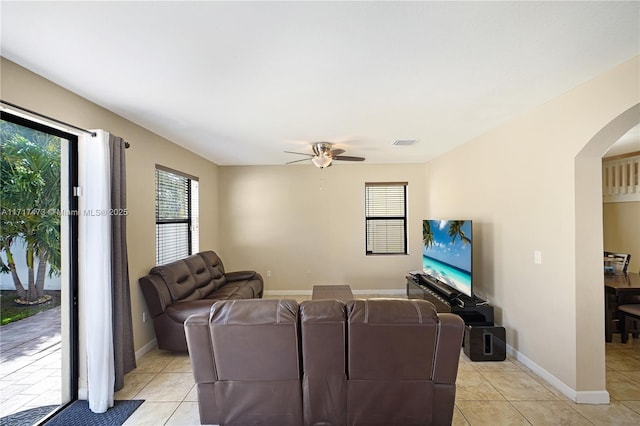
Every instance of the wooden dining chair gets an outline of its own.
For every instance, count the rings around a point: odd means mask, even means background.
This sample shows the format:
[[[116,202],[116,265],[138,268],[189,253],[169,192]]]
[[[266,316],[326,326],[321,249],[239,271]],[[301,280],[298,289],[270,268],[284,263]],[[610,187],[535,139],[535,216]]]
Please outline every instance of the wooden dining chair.
[[[604,263],[605,273],[626,274],[630,259],[631,255],[623,253],[616,253],[605,251],[604,254]]]

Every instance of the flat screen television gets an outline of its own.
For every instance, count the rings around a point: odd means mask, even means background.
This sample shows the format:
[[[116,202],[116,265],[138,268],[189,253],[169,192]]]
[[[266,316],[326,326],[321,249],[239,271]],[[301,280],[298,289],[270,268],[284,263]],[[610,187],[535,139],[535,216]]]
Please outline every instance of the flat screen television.
[[[466,296],[473,299],[472,276],[472,220],[423,220],[423,262],[422,269],[424,274],[448,286]]]

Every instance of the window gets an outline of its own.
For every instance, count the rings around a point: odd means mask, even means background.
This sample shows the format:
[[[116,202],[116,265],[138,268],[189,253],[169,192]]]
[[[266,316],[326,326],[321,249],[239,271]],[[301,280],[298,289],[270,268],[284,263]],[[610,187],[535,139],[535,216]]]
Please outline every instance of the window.
[[[366,233],[366,255],[385,254],[407,254],[407,245],[406,194],[407,183],[365,183],[365,211]]]
[[[156,265],[163,264],[186,257],[191,254],[199,251],[199,217],[198,178],[157,165],[156,170]]]

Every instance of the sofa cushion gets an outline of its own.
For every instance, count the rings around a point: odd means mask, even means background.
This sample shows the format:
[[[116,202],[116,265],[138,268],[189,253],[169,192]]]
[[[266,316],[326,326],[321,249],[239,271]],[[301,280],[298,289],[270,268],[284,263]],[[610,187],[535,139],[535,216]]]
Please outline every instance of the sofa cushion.
[[[243,281],[239,282],[227,282],[223,289],[234,290],[229,294],[229,298],[240,298],[249,299],[256,298],[257,294],[247,281]],[[218,294],[217,292],[214,292],[214,296]]]
[[[199,293],[201,298],[205,297],[216,289],[216,284],[212,278],[209,269],[201,256],[195,254],[184,259],[191,272],[194,277],[197,290]]]
[[[213,304],[217,302],[217,299],[200,299],[202,300],[182,301],[174,303],[167,308],[165,312],[172,320],[182,323],[190,316],[194,314],[197,314],[208,311]]]
[[[224,268],[223,264],[221,260],[215,252],[211,251],[206,251],[198,253],[198,254],[203,260],[207,268],[212,279],[213,291],[219,288],[225,284],[226,280]]]
[[[211,335],[217,372],[220,380],[242,380],[263,381],[300,380],[298,317],[299,305],[295,300],[272,300],[252,299],[219,301],[213,304],[210,315]]]
[[[252,292],[252,297],[256,298],[261,297],[262,292],[263,288],[263,284],[262,277],[257,272],[253,271],[238,271],[226,273],[227,285],[246,286],[250,287]]]
[[[438,317],[434,305],[423,300],[402,301],[387,299],[371,299],[367,300],[355,300],[347,302],[348,324],[348,370],[350,379],[373,380],[430,380],[438,330]]]
[[[153,274],[160,275],[165,282],[174,301],[183,300],[188,300],[197,299],[200,294],[195,292],[196,288],[196,283],[195,279],[186,263],[182,260],[178,260],[167,264],[158,266],[151,269],[150,273]]]

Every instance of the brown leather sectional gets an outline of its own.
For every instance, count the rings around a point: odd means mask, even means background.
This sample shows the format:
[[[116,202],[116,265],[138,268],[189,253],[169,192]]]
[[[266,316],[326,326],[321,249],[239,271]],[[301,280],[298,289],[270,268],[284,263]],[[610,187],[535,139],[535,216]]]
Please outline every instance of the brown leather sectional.
[[[153,322],[159,349],[186,352],[187,348],[184,327],[185,320],[191,315],[199,313],[208,314],[211,307],[216,301],[261,298],[263,293],[263,279],[260,274],[254,271],[245,271],[225,272],[223,263],[214,251],[204,251],[180,260],[152,268],[149,274],[139,279],[140,284]]]
[[[450,425],[453,415],[457,374],[464,324],[459,315],[438,313],[432,303],[424,300],[376,299],[347,301],[327,300],[296,301],[271,299],[226,301],[215,302],[210,312],[190,316],[185,323],[187,341],[197,390],[201,424],[243,425]]]

